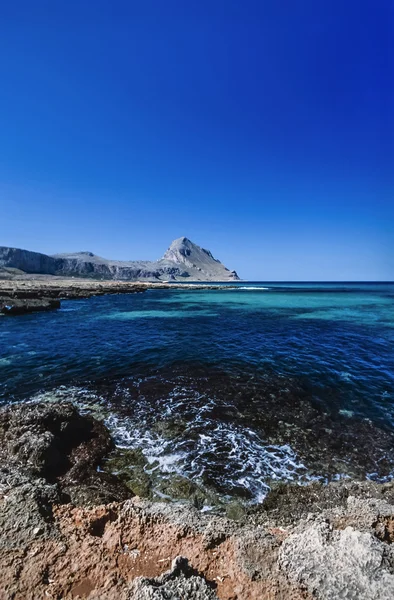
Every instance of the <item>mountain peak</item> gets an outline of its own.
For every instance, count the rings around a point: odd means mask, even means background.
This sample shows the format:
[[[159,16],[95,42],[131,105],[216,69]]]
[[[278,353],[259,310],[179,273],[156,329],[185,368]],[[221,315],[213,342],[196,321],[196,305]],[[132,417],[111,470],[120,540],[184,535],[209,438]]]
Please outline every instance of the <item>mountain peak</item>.
[[[173,262],[185,264],[189,266],[195,266],[192,259],[197,259],[200,253],[205,251],[190,240],[184,236],[173,240],[163,257],[164,260],[169,260]]]
[[[172,248],[184,246],[197,246],[191,240],[184,236],[173,240],[168,249]]]
[[[217,259],[215,259],[210,251],[203,248],[194,243],[189,239],[185,237],[180,237],[173,241],[164,255],[162,260],[170,261],[174,263],[183,265],[192,271],[194,276],[199,280],[205,275],[209,275],[209,279],[214,280],[215,278],[219,281],[229,279],[235,280],[239,279],[235,271],[231,272]]]

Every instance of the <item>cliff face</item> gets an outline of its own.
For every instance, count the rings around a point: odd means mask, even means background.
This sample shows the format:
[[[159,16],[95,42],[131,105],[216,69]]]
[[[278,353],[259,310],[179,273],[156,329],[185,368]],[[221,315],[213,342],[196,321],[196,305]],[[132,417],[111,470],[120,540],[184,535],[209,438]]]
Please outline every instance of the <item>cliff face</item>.
[[[27,273],[48,274],[56,274],[56,260],[48,255],[16,248],[0,247],[0,267],[16,268]]]
[[[144,261],[112,261],[95,255],[89,252],[83,252],[67,255],[57,255],[54,257],[56,261],[56,274],[66,276],[94,277],[96,278],[126,280],[138,280],[142,279],[153,280],[160,280],[184,278],[188,278],[189,274],[186,270],[166,261],[158,261],[154,262]]]
[[[235,271],[230,271],[219,261],[213,258],[212,254],[196,245],[186,238],[179,238],[173,242],[161,260],[155,261],[117,261],[105,259],[90,252],[81,252],[70,254],[60,254],[52,256],[15,248],[0,247],[0,268],[8,268],[19,269],[27,273],[33,273],[65,276],[88,277],[102,279],[163,281],[164,280],[183,281],[233,281],[239,279]]]

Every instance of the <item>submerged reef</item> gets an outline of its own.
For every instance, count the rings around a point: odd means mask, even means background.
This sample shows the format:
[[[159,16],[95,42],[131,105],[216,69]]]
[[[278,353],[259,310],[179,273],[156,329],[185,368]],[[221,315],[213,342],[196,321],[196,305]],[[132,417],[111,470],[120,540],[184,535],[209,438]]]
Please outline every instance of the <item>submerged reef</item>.
[[[340,405],[330,394],[326,404],[317,401],[312,391],[300,379],[269,374],[265,377],[192,364],[158,370],[153,373],[117,380],[102,381],[87,388],[73,390],[75,400],[88,411],[102,409],[102,415],[119,448],[103,468],[121,473],[123,478],[143,480],[144,497],[160,499],[161,494],[192,500],[196,506],[226,504],[230,501],[260,502],[277,482],[329,482],[345,478],[386,482],[391,480],[394,469],[394,434],[392,430],[361,416],[344,415]],[[194,485],[182,482],[185,477]],[[65,388],[62,394],[71,393]]]

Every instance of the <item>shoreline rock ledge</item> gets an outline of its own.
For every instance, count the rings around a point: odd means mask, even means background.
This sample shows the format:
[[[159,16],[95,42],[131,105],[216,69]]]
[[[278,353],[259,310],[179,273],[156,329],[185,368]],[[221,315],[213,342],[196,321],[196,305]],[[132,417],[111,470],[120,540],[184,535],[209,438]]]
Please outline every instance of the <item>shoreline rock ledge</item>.
[[[68,402],[27,403],[13,404],[0,410],[0,539],[1,599],[24,600],[35,599],[166,600],[312,600],[336,600],[343,598],[362,600],[393,600],[394,589],[394,484],[344,481],[324,486],[316,483],[306,486],[280,485],[269,494],[265,502],[247,512],[242,521],[236,522],[222,516],[201,512],[186,504],[151,502],[134,497],[118,478],[101,472],[100,464],[115,446],[104,424],[83,414]]]

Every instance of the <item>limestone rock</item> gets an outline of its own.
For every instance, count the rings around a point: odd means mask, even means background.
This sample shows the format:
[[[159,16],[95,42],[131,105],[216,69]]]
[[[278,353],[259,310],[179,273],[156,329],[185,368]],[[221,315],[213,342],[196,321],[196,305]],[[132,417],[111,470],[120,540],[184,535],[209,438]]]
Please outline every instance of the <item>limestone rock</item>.
[[[159,577],[151,579],[142,577],[135,580],[131,588],[129,600],[193,600],[217,600],[217,596],[213,590],[208,586],[204,578],[190,567],[187,559],[180,557],[176,557],[172,563],[171,569]]]
[[[300,530],[293,534],[284,542],[279,554],[279,564],[293,582],[306,585],[307,589],[318,598],[324,600],[391,600],[394,596],[394,551],[391,545],[383,543],[367,532],[363,533],[349,526],[342,530],[333,530],[329,522],[319,520],[300,525]]]

